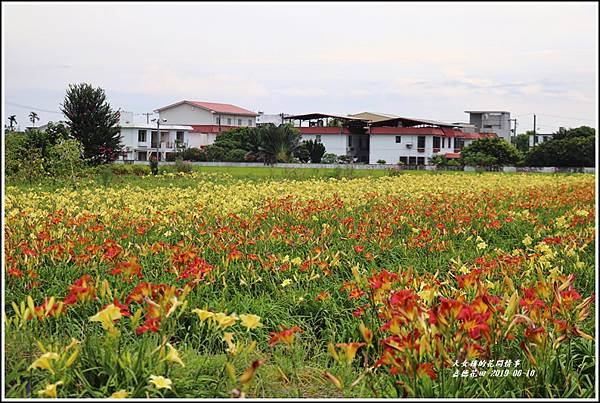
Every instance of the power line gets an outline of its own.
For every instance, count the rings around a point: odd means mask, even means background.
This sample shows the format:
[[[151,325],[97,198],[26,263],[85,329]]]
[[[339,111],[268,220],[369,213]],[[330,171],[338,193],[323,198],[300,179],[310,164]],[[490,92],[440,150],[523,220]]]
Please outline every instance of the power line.
[[[539,113],[539,115],[553,117],[565,119],[571,119],[583,121],[591,121],[595,122],[595,120],[593,119],[582,118],[574,117],[561,116],[555,115],[551,115],[547,114]]]
[[[31,106],[24,105],[11,102],[7,101],[4,103],[15,106],[32,110],[40,111],[50,113],[60,114],[63,115],[63,113],[61,112],[53,111],[35,107]]]

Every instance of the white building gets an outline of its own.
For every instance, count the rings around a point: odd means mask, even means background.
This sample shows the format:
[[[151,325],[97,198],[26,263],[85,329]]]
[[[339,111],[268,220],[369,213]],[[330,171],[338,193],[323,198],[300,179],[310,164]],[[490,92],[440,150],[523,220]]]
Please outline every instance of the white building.
[[[506,111],[487,111],[480,110],[476,111],[464,111],[469,114],[469,120],[470,124],[474,125],[477,131],[481,133],[493,133],[510,143],[511,136],[510,119],[510,112]]]
[[[120,112],[120,121],[119,125],[121,140],[123,146],[122,153],[119,159],[129,161],[148,161],[152,155],[157,155],[160,161],[164,160],[169,154],[175,152],[182,146],[189,147],[200,147],[200,136],[192,132],[193,127],[185,125],[175,125],[166,123],[159,126],[160,132],[160,141],[156,123],[134,123],[133,112]]]
[[[259,111],[256,118],[256,125],[259,126],[265,124],[273,124],[277,126],[281,125],[287,117],[292,115],[284,113],[276,114],[264,114],[263,112]]]
[[[160,119],[166,119],[168,124],[184,125],[192,127],[191,133],[199,139],[196,145],[190,147],[204,146],[213,143],[218,133],[229,130],[236,127],[255,127],[256,123],[257,113],[234,105],[228,104],[209,102],[190,101],[184,100],[171,105],[160,108],[154,111],[159,113]]]
[[[413,165],[427,165],[434,155],[443,155],[451,159],[460,157],[460,150],[474,140],[485,137],[495,137],[494,133],[478,133],[473,131],[470,124],[463,128],[468,132],[463,131],[461,126],[432,120],[399,117],[394,115],[366,112],[345,116],[316,113],[287,117],[294,122],[304,140],[312,140],[323,143],[327,153],[350,156],[356,161],[374,164],[382,160],[389,164],[403,163]],[[335,120],[345,122],[341,127],[331,126],[331,121]],[[303,127],[304,121],[308,121],[308,125]]]
[[[529,146],[530,148],[542,143],[553,138],[553,134],[551,133],[543,133],[545,134],[539,133],[534,134],[529,134]]]

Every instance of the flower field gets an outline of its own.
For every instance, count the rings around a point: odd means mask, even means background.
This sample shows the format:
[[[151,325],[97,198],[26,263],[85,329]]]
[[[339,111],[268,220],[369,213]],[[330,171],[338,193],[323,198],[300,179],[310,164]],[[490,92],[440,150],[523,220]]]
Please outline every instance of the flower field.
[[[592,175],[545,175],[438,173],[344,179],[268,180],[249,181],[226,176],[193,173],[160,179],[151,177],[119,186],[47,189],[39,187],[8,187],[5,192],[5,335],[5,388],[7,397],[502,397],[593,397],[595,380],[595,187]]]

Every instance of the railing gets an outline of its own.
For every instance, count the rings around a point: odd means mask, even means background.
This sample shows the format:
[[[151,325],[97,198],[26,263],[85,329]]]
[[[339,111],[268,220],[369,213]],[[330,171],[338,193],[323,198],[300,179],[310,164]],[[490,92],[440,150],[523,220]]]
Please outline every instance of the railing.
[[[417,148],[417,150],[419,153],[423,153],[425,152],[425,148],[424,147],[421,147]]]

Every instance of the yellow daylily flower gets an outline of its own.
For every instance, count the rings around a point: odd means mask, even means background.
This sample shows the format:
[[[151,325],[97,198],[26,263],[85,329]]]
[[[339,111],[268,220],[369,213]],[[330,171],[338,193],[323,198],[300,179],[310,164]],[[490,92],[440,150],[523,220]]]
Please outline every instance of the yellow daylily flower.
[[[52,384],[48,384],[43,390],[37,392],[39,396],[53,398],[57,398],[57,388],[58,386],[63,384],[63,381],[59,381],[57,382]]]
[[[290,279],[286,279],[281,283],[281,287],[285,287],[291,284],[292,282],[292,280]]]
[[[191,311],[194,313],[196,313],[201,321],[204,322],[206,319],[214,317],[215,315],[214,313],[206,310],[196,308]]]
[[[218,324],[220,329],[224,329],[234,325],[238,318],[235,314],[230,315],[226,315],[223,313],[216,313],[213,318]]]
[[[110,304],[105,308],[97,313],[97,314],[89,318],[89,321],[96,322],[100,322],[105,330],[113,332],[115,331],[113,321],[121,318],[122,316],[119,308],[114,305],[115,304]]]
[[[119,399],[120,398],[127,398],[130,394],[130,392],[128,392],[125,390],[120,390],[118,391],[113,393],[110,397],[111,398]]]
[[[244,326],[248,329],[254,329],[258,327],[263,327],[263,324],[259,321],[262,319],[258,316],[253,314],[242,314],[244,315],[240,315],[241,323]]]
[[[226,332],[223,337],[223,341],[225,341],[228,345],[228,349],[227,347],[226,352],[232,355],[233,356],[234,356],[238,353],[237,347],[233,341],[233,333]]]
[[[180,364],[181,366],[185,367],[185,366],[179,355],[178,351],[169,343],[166,344],[169,349],[169,351],[165,357],[162,361],[167,361]]]
[[[57,353],[53,352],[47,352],[33,362],[28,368],[28,370],[35,368],[44,369],[49,370],[54,375],[54,370],[52,367],[51,360],[57,360],[61,357]]]
[[[299,257],[295,257],[297,258],[292,259],[290,262],[295,265],[300,265],[302,263],[302,259]]]
[[[161,389],[165,388],[168,389],[172,389],[171,384],[172,386],[172,381],[168,378],[164,378],[163,376],[159,376],[151,375],[150,378],[150,383],[154,385],[157,389]]]

